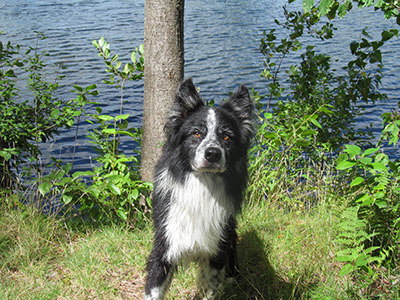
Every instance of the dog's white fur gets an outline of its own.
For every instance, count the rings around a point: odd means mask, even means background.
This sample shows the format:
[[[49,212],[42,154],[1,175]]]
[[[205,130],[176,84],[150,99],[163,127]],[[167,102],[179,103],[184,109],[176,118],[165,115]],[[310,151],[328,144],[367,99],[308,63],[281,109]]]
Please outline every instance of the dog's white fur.
[[[170,208],[165,226],[167,239],[170,245],[168,252],[166,254],[167,259],[173,262],[178,262],[185,258],[192,259],[206,255],[207,257],[216,255],[218,251],[218,244],[221,238],[223,231],[223,226],[226,222],[228,217],[233,214],[233,208],[223,189],[221,190],[222,183],[220,178],[216,176],[205,175],[200,173],[192,173],[187,176],[184,185],[175,183],[173,191],[173,201]]]

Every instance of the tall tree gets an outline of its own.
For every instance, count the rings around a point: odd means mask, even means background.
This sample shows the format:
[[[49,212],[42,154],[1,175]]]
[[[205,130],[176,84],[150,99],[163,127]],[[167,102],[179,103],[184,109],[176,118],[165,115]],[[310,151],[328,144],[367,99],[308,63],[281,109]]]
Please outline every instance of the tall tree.
[[[161,153],[161,149],[164,139],[163,127],[170,107],[174,98],[179,82],[183,79],[184,69],[184,0],[145,0],[144,43],[145,62],[144,79],[143,127],[144,131],[142,150],[141,176],[144,181],[152,181],[154,166]]]

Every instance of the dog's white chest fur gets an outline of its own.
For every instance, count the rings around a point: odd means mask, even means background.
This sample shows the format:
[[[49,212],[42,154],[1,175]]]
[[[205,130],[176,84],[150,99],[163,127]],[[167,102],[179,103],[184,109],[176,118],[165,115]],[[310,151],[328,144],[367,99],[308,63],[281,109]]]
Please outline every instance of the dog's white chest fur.
[[[192,259],[201,255],[211,256],[217,254],[219,243],[229,216],[233,214],[233,208],[227,196],[222,179],[217,175],[204,173],[192,174],[187,176],[185,184],[173,184],[169,188],[172,192],[170,206],[165,225],[167,240],[169,244],[169,249],[166,255],[172,261],[178,262],[186,258]]]

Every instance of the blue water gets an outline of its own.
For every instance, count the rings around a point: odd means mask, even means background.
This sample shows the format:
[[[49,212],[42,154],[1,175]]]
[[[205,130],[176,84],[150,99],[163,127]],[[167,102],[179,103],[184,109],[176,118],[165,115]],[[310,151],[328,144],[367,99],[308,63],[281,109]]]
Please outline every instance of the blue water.
[[[75,97],[70,90],[74,84],[86,86],[96,82],[101,95],[96,98],[105,113],[115,115],[119,113],[120,97],[117,89],[106,86],[102,80],[107,78],[103,61],[97,56],[97,51],[92,45],[92,41],[103,36],[111,45],[111,51],[120,55],[123,61],[128,62],[132,50],[143,42],[144,0],[119,1],[113,0],[39,0],[0,0],[0,30],[8,34],[0,36],[3,42],[7,40],[24,45],[35,45],[35,31],[42,31],[48,38],[40,43],[40,47],[50,53],[48,64],[60,63],[67,68],[61,72],[67,77],[62,81],[59,96],[68,99]],[[277,27],[273,19],[283,19],[282,6],[288,1],[246,0],[239,1],[217,0],[185,0],[185,77],[193,77],[195,84],[199,86],[203,98],[221,101],[240,84],[244,83],[262,93],[266,92],[266,83],[260,76],[263,66],[263,60],[259,50],[259,43],[263,32]],[[348,44],[353,40],[359,40],[361,29],[368,26],[370,35],[378,38],[382,29],[388,29],[397,26],[393,20],[386,21],[381,14],[370,9],[354,9],[344,19],[335,21],[337,29],[334,40],[318,43],[318,51],[330,54],[333,58],[335,67],[340,68],[351,56]],[[365,105],[366,114],[358,120],[358,127],[372,122],[375,133],[381,130],[381,113],[396,109],[400,96],[400,40],[394,39],[386,44],[383,50],[385,77],[383,81],[383,91],[389,95],[388,102]],[[43,145],[44,161],[51,155],[68,160],[72,159],[75,140],[75,128],[61,132],[54,142]],[[143,82],[128,83],[125,93],[124,113],[131,113],[130,125],[140,126],[142,115]],[[84,121],[80,127],[75,157],[75,168],[80,169],[88,168],[94,156],[92,145],[87,141],[87,131],[93,126]],[[297,61],[300,53],[289,57],[285,63],[284,68]],[[131,142],[124,142],[122,147],[128,154],[134,146]],[[301,1],[290,6],[301,9]]]

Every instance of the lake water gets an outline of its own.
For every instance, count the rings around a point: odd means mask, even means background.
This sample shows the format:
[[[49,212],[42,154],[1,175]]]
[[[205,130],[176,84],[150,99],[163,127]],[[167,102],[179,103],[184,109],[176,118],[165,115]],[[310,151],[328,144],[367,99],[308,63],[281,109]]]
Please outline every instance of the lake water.
[[[75,96],[70,91],[74,84],[86,86],[95,82],[98,86],[101,95],[95,99],[103,109],[104,113],[115,115],[119,113],[119,93],[117,89],[106,86],[102,82],[107,76],[103,62],[92,45],[92,41],[103,36],[111,45],[111,52],[119,55],[123,61],[128,62],[132,50],[143,42],[144,12],[144,0],[63,0],[0,0],[0,30],[8,34],[0,36],[3,42],[7,40],[24,45],[35,45],[35,31],[41,31],[47,36],[46,40],[40,42],[40,47],[50,53],[48,64],[61,63],[66,67],[62,74],[67,76],[61,83],[59,96],[69,99]],[[282,6],[288,1],[252,0],[232,1],[224,0],[185,0],[185,77],[193,77],[195,84],[199,86],[203,98],[221,101],[240,84],[244,83],[260,92],[265,93],[266,82],[260,77],[263,65],[262,57],[259,51],[259,43],[263,32],[277,27],[273,19],[283,19]],[[318,44],[318,50],[329,54],[336,60],[335,65],[338,69],[350,57],[349,42],[359,39],[361,30],[365,27],[369,27],[369,33],[378,38],[382,29],[388,29],[397,26],[394,20],[384,20],[382,14],[369,9],[354,9],[343,19],[334,22],[338,29],[333,40]],[[381,113],[396,109],[400,96],[400,41],[395,39],[387,43],[383,51],[385,77],[383,81],[383,90],[390,97],[388,102],[366,105],[366,114],[358,120],[360,126],[373,121],[375,133],[381,130]],[[140,127],[142,115],[143,82],[128,84],[125,95],[124,113],[131,114],[130,123]],[[49,153],[67,161],[71,159],[75,141],[75,128],[60,134],[53,143],[42,145],[46,157]],[[80,127],[75,158],[75,169],[85,169],[92,163],[93,149],[86,136],[91,124],[84,122]],[[134,146],[132,142],[125,141],[122,146],[125,152],[129,153]],[[300,53],[286,60],[286,67],[297,60]],[[290,6],[301,8],[300,2]]]

